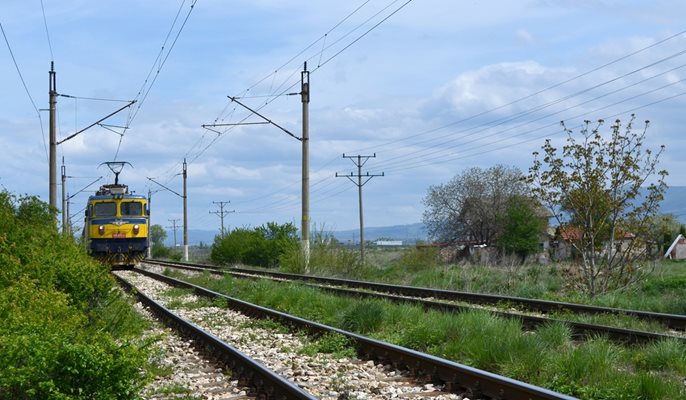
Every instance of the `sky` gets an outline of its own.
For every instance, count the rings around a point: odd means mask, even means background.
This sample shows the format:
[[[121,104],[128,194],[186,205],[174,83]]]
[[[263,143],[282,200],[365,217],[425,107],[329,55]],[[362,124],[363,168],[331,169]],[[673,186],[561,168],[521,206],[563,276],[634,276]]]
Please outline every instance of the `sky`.
[[[220,230],[219,202],[225,202],[225,229],[259,226],[268,222],[301,224],[302,144],[295,138],[302,135],[301,73],[306,61],[309,75],[310,220],[315,231],[356,229],[359,225],[357,185],[340,174],[358,173],[351,157],[368,156],[361,173],[375,175],[362,188],[365,227],[420,223],[427,191],[471,167],[487,168],[499,164],[517,167],[526,173],[547,137],[560,146],[565,138],[560,121],[577,133],[584,120],[606,119],[605,132],[616,118],[626,124],[635,113],[637,129],[650,119],[645,146],[656,150],[665,145],[659,166],[669,171],[669,186],[686,186],[686,143],[683,132],[686,104],[686,2],[662,0],[524,0],[520,1],[396,0],[321,1],[281,0],[116,0],[1,0],[0,21],[4,35],[0,47],[0,188],[18,195],[29,194],[48,201],[48,71],[53,60],[56,73],[58,142],[135,100],[134,105],[58,145],[58,203],[62,192],[59,169],[64,159],[71,222],[80,230],[86,200],[100,184],[114,181],[103,161],[129,161],[119,178],[134,192],[152,196],[152,223],[167,226],[183,221],[182,164],[187,161],[189,229]]]

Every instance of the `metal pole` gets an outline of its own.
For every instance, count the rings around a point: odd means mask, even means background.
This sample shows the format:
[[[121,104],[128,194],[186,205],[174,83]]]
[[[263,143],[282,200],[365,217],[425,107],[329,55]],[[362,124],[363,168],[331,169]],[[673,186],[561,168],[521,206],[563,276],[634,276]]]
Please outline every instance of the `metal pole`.
[[[57,144],[56,131],[56,100],[57,96],[56,85],[56,74],[54,70],[54,62],[51,62],[51,69],[49,72],[49,203],[50,207],[57,209],[57,195],[56,172],[57,168],[56,163],[56,148]]]
[[[358,155],[358,160],[357,164],[358,168],[358,191],[359,209],[360,231],[360,245],[361,265],[364,265],[364,233],[363,212],[362,189],[362,166],[361,157],[362,156]]]
[[[303,70],[301,74],[302,117],[302,216],[301,227],[302,237],[301,239],[305,274],[309,272],[310,244],[310,240],[309,197],[309,104],[310,98],[309,71],[307,71],[307,64],[305,61]]]
[[[184,223],[184,247],[183,251],[184,261],[189,261],[188,246],[188,224],[187,201],[187,165],[186,160],[184,157],[183,168],[183,193]]]

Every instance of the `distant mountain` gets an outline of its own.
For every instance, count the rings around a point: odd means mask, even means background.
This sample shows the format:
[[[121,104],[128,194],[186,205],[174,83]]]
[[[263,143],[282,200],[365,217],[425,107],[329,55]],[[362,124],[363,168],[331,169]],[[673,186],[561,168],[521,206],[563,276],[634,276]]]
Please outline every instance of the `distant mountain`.
[[[380,239],[401,240],[406,244],[414,244],[417,240],[426,241],[427,237],[426,229],[422,223],[415,223],[407,225],[399,225],[384,227],[365,227],[364,236],[365,234],[365,241],[372,241]],[[334,237],[342,243],[359,243],[359,229],[353,229],[333,232]]]
[[[413,224],[388,226],[386,227],[365,227],[365,240],[373,241],[378,239],[401,240],[406,244],[410,244],[414,243],[418,240],[427,241],[427,233],[423,224],[419,222]],[[660,208],[660,213],[669,213],[674,215],[681,223],[686,224],[686,186],[674,186],[667,189],[665,196]],[[200,230],[191,229],[189,232],[189,244],[194,245],[202,244],[210,245],[214,242],[214,238],[220,232],[216,231]],[[335,238],[343,243],[359,243],[359,229],[351,229],[331,232]],[[165,243],[169,246],[173,246],[174,242],[174,232],[168,229]],[[181,228],[177,232],[177,245],[183,245],[183,234]]]
[[[674,186],[667,189],[663,202],[661,203],[660,212],[673,214],[682,224],[686,224],[686,186]]]

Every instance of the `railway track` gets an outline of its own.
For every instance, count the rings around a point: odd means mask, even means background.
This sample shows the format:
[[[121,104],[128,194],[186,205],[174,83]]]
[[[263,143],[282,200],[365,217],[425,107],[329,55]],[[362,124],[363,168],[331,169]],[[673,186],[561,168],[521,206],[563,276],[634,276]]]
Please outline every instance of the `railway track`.
[[[268,277],[274,279],[293,280],[316,284],[319,288],[331,292],[350,296],[383,298],[396,302],[413,302],[426,308],[452,312],[464,312],[474,307],[452,303],[458,301],[474,303],[481,305],[513,304],[530,311],[549,313],[559,311],[589,314],[622,315],[660,323],[669,328],[683,331],[686,327],[686,316],[592,306],[579,304],[558,302],[436,289],[384,284],[379,283],[291,274],[240,268],[233,268],[226,270],[206,265],[166,262],[148,260],[144,263],[166,267],[172,267],[195,271],[208,271],[218,274],[228,273],[238,277]],[[571,328],[576,339],[580,340],[599,335],[605,335],[617,342],[631,344],[639,344],[672,338],[686,341],[683,337],[616,327],[563,320]],[[520,319],[525,329],[533,329],[544,324],[560,320],[538,315],[533,315],[520,312],[509,312],[491,309],[490,311],[503,317]]]
[[[197,346],[204,349],[223,365],[230,369],[232,377],[240,387],[248,387],[251,394],[256,397],[275,398],[287,400],[301,400],[306,399],[311,400],[316,398],[292,383],[274,373],[259,363],[200,327],[182,318],[151,297],[145,294],[141,288],[129,282],[130,277],[125,276],[126,272],[118,272],[115,276],[121,285],[127,290],[135,293],[139,301],[167,324],[193,340]],[[208,390],[215,392],[222,390],[222,386],[216,386]],[[212,398],[229,398],[220,395],[212,396]],[[202,369],[204,363],[199,363],[197,369]],[[241,391],[236,397],[241,397]],[[192,375],[198,376],[198,372]]]
[[[346,337],[354,346],[362,361],[356,359],[326,362],[338,366],[342,371],[328,369],[318,373],[302,372],[298,375],[293,374],[292,368],[275,367],[306,390],[319,390],[311,395],[324,398],[346,398],[350,396],[369,399],[398,398],[472,398],[520,400],[531,399],[573,399],[568,396],[425,354],[292,316],[219,294],[183,281],[140,269],[129,272],[120,272],[130,279],[141,279],[146,276],[173,286],[191,289],[195,295],[222,299],[230,309],[252,318],[271,319],[296,329],[306,331],[313,335],[336,334]],[[327,378],[338,377],[339,382],[354,378],[354,383],[351,387],[369,391],[360,393],[351,390],[348,394],[337,391],[337,387],[327,387]],[[227,311],[214,308],[210,313],[215,316],[208,325],[208,330],[217,331],[218,321],[232,320],[239,317],[218,315]],[[290,365],[303,366],[317,363],[310,360],[289,360]],[[351,369],[351,365],[362,365],[372,369],[360,372]],[[271,343],[268,347],[267,353],[278,353],[279,345]],[[260,356],[261,364],[271,366],[266,353]],[[246,348],[250,349],[257,347],[258,343],[248,342]],[[315,379],[315,383],[298,379],[303,376]],[[272,389],[268,397],[272,398],[281,391]],[[390,382],[389,386],[380,387],[380,382]],[[137,292],[145,291],[140,287],[136,282]],[[223,334],[217,333],[214,341]],[[178,317],[166,317],[173,318],[175,325]],[[251,336],[260,335],[250,331]],[[229,364],[231,357],[227,356]]]

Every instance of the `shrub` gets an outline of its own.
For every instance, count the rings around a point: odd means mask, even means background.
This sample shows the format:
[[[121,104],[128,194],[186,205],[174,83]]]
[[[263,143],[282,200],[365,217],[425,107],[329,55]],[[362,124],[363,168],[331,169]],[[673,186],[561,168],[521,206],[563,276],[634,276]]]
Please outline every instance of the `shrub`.
[[[398,262],[399,266],[405,268],[410,271],[415,272],[430,270],[436,268],[439,258],[439,249],[435,247],[413,247],[404,250]]]
[[[57,234],[54,214],[46,204],[33,197],[17,198],[3,191],[0,196],[0,319],[0,398],[43,399],[101,398],[116,399],[134,398],[144,381],[141,371],[147,358],[146,353],[140,345],[130,343],[130,339],[141,332],[143,324],[117,291],[113,291],[114,283],[107,270],[94,261],[70,238]]]
[[[235,229],[227,235],[215,237],[210,257],[213,262],[220,264],[231,264],[240,263],[257,266],[268,267],[275,267],[284,253],[297,246],[296,227],[290,223],[282,225],[271,222],[255,229],[241,228]]]

